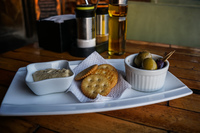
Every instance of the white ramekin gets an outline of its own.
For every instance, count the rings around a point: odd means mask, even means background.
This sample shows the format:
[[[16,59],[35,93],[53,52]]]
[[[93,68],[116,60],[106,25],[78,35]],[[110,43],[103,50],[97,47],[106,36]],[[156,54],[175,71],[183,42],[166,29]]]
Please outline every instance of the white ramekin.
[[[44,95],[53,93],[64,92],[69,88],[73,80],[75,75],[73,71],[71,69],[68,61],[66,60],[56,60],[58,61],[42,62],[38,63],[34,63],[27,65],[27,74],[25,78],[25,81],[28,87],[37,95]],[[37,71],[40,70],[44,70],[48,68],[61,69],[63,68],[68,69],[72,72],[72,75],[68,77],[55,78],[47,79],[39,81],[34,82],[32,74]]]
[[[126,57],[125,59],[125,63],[126,79],[132,86],[132,88],[139,91],[150,92],[158,90],[162,88],[165,82],[165,80],[169,66],[169,62],[167,60],[166,62],[166,66],[165,64],[164,68],[155,70],[146,70],[134,67],[134,59],[138,53],[137,54],[133,54]],[[152,58],[156,60],[157,59],[161,57],[161,56],[153,54],[152,53]]]

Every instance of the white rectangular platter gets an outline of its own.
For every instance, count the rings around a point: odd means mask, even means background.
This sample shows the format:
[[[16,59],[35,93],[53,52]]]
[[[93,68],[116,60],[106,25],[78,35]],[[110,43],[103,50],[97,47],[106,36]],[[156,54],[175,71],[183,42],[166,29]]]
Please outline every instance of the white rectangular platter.
[[[161,90],[154,92],[149,93],[137,91],[131,88],[126,89],[120,98],[116,100],[112,100],[103,102],[98,102],[80,103],[73,94],[69,92],[67,93],[58,93],[40,96],[36,96],[28,87],[25,82],[26,70],[26,66],[18,70],[11,84],[8,89],[0,108],[0,115],[7,116],[19,116],[42,115],[52,115],[71,114],[75,114],[106,111],[137,107],[157,103],[167,101],[186,96],[192,94],[192,90],[190,89],[177,78],[172,74],[168,72],[164,86]],[[108,59],[106,60],[119,70],[125,71],[124,63],[124,59]],[[70,61],[70,66],[73,70],[81,61]]]

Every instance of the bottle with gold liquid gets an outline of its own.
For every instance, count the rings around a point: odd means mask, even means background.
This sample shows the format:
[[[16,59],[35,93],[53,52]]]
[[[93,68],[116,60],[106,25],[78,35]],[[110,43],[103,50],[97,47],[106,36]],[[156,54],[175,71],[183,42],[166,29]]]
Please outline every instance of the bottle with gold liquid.
[[[109,7],[108,11],[109,15],[109,36],[108,53],[110,55],[114,55],[112,54],[120,55],[124,54],[125,50],[126,41],[127,25],[127,8],[128,10],[127,0],[110,0],[109,3]]]
[[[98,4],[96,11],[96,39],[97,45],[108,41],[108,22],[109,18],[108,13],[108,4]]]

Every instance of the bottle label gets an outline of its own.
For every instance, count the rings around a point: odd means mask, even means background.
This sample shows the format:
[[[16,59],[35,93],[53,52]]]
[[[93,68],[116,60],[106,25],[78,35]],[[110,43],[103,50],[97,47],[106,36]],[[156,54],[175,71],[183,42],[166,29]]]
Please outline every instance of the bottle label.
[[[78,39],[83,39],[87,40],[95,38],[95,18],[93,17],[89,17],[91,18],[77,18],[77,25]]]

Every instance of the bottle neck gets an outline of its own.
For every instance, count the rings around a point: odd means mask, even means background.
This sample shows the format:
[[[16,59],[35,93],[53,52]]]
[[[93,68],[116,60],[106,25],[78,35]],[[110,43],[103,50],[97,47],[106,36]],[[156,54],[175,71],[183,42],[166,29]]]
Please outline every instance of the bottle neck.
[[[109,4],[113,4],[111,5],[116,4],[127,4],[128,0],[109,0]]]

